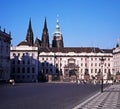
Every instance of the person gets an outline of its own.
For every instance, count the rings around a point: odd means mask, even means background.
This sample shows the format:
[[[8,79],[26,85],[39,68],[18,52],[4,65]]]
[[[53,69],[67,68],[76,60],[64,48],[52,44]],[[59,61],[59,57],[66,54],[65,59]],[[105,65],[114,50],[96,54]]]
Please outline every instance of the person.
[[[15,83],[14,79],[11,79],[9,80],[10,84],[14,86],[15,84]]]
[[[77,79],[77,83],[79,86],[80,82],[80,79]]]

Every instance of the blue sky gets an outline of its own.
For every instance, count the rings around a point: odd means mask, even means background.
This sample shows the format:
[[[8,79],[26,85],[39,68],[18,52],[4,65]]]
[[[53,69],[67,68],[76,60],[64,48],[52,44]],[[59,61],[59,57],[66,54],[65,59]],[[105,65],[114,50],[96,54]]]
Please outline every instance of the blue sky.
[[[117,40],[120,36],[120,0],[1,0],[0,7],[1,11],[0,22],[1,29],[6,28],[6,32],[7,32],[11,31],[12,35],[12,45],[17,45],[17,44],[25,39],[28,26],[29,18],[31,18],[32,22],[32,26],[34,34],[34,41],[37,36],[40,40],[41,38],[44,22],[45,17],[47,18],[47,22],[50,41],[51,44],[52,40],[52,35],[55,30],[55,28],[57,15],[58,13],[59,17],[60,28],[63,35],[64,42],[64,46],[69,47],[93,47],[93,46],[101,48],[112,48],[116,46]]]

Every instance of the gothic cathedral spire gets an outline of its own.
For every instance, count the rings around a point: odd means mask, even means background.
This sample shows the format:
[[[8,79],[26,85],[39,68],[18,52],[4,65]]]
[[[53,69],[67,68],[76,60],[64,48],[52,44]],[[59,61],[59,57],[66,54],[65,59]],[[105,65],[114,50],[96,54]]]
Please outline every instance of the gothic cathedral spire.
[[[49,36],[48,31],[46,18],[45,18],[43,31],[42,36],[42,47],[46,47],[44,48],[48,47],[49,49]]]
[[[29,24],[26,37],[27,42],[32,46],[34,45],[34,38],[32,28],[31,21],[31,17],[29,20]]]

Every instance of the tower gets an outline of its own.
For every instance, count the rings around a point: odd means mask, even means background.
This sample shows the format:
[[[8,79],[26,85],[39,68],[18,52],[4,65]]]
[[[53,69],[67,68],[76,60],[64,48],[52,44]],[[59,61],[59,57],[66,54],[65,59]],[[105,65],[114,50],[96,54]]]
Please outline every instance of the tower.
[[[32,28],[31,22],[31,18],[30,17],[29,24],[26,37],[27,42],[32,46],[33,46],[34,42],[34,38]]]
[[[59,48],[63,48],[64,46],[62,34],[60,31],[59,20],[57,18],[56,26],[56,30],[53,35],[52,46],[52,47]]]
[[[44,48],[48,47],[49,49],[49,36],[48,31],[46,18],[45,18],[43,31],[42,36],[42,44],[41,44],[43,48],[46,47]]]

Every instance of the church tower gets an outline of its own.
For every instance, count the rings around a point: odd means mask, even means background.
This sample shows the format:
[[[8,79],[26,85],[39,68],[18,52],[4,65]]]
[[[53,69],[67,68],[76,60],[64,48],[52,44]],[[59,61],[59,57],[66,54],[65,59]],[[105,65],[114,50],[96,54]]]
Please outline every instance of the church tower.
[[[48,47],[49,49],[49,36],[48,31],[46,18],[45,18],[43,31],[42,36],[42,44],[41,44],[43,48],[46,47],[44,48]]]
[[[32,29],[31,20],[30,18],[29,23],[29,24],[26,37],[27,42],[32,46],[34,45],[34,38]]]
[[[52,46],[52,47],[59,48],[63,48],[64,46],[62,34],[60,31],[59,20],[57,18],[56,26],[56,30],[53,35]]]

